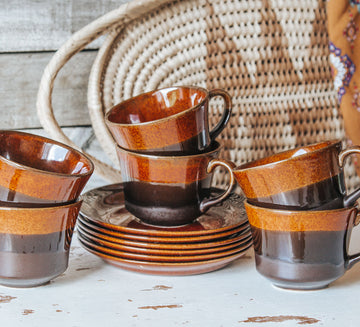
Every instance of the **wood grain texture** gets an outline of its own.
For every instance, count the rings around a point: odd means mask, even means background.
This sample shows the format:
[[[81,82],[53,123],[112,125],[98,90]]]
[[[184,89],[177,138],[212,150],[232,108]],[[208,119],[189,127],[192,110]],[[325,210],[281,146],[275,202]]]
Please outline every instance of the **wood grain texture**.
[[[94,0],[38,0],[34,1],[26,0],[15,0],[13,1],[1,1],[0,12],[0,52],[19,52],[56,50],[74,33],[97,18],[129,1],[127,0],[104,0],[100,1]],[[101,39],[92,43],[88,48],[97,48],[101,43]]]
[[[40,52],[38,53],[22,53],[4,54],[0,55],[0,96],[2,100],[0,126],[3,129],[36,128],[41,127],[36,110],[36,98],[41,77],[44,69],[54,52]],[[55,115],[58,121],[61,126],[90,125],[90,120],[87,108],[87,86],[88,78],[92,63],[98,51],[84,51],[79,53],[70,60],[60,72],[55,82],[53,102]]]

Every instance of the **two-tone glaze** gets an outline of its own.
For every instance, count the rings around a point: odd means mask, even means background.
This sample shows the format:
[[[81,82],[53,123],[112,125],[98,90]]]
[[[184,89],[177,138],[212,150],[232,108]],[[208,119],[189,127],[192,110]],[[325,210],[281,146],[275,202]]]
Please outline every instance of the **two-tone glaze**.
[[[93,164],[89,158],[80,152],[59,142],[43,137],[27,133],[15,131],[0,131],[0,200],[2,204],[8,202],[13,204],[18,203],[22,205],[38,203],[39,204],[46,204],[63,203],[75,201],[79,196],[85,185],[93,173],[94,168]]]
[[[82,202],[81,200],[72,204],[41,208],[0,207],[0,284],[15,287],[29,287],[38,286],[48,282],[65,271],[68,265],[69,253],[70,245],[74,228]]]
[[[209,151],[201,154],[185,156],[160,156],[141,154],[126,150],[118,146],[117,150],[123,182],[126,209],[144,222],[156,225],[164,225],[173,226],[186,224],[191,222],[212,206],[220,202],[229,196],[235,183],[231,170],[234,165],[218,158],[221,147],[219,143],[215,142]],[[214,198],[210,198],[212,175],[212,171],[218,166],[223,166],[230,174],[229,188],[222,194]]]
[[[283,288],[296,289],[317,289],[325,287],[340,277],[360,259],[360,254],[349,255],[348,250],[352,228],[357,222],[358,209],[354,207],[331,210],[310,211],[312,210],[299,211],[272,209],[253,205],[245,201],[245,206],[251,227],[255,252],[256,268],[259,273],[268,279],[275,285]]]
[[[116,105],[106,114],[105,120],[108,127],[118,145],[125,149],[144,153],[162,155],[190,155],[205,151],[225,127],[230,117],[232,107],[230,95],[226,91],[219,89],[209,90],[193,86],[175,86],[140,94]],[[210,131],[209,126],[209,100],[217,95],[224,99],[224,110],[221,118],[217,125]]]
[[[345,207],[353,205],[360,195],[360,188],[347,196],[346,194],[343,167],[344,160],[349,154],[360,153],[360,147],[356,146],[343,150],[340,141],[332,140],[293,149],[279,153],[236,167],[233,172],[237,181],[250,203],[276,208],[297,209],[305,210],[312,209],[332,209]]]

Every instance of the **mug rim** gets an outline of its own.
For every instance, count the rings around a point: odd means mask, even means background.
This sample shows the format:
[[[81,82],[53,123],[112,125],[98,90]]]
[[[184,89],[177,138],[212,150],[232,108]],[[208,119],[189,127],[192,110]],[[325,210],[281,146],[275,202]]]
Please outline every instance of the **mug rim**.
[[[172,160],[189,159],[201,157],[206,157],[216,152],[220,152],[223,148],[223,144],[217,141],[213,141],[211,145],[209,146],[213,149],[210,151],[204,152],[196,154],[190,155],[177,155],[179,156],[173,155],[169,156],[165,155],[158,155],[142,153],[137,152],[126,149],[117,144],[116,143],[116,148],[122,152],[137,157],[153,159],[168,160]]]
[[[342,141],[338,139],[333,139],[331,140],[327,140],[298,147],[275,153],[269,156],[245,163],[234,168],[233,171],[249,171],[261,169],[270,167],[282,163],[293,160],[297,160],[310,153],[317,153],[325,150],[337,144],[341,144]],[[302,149],[312,146],[320,145],[321,144],[327,144],[327,145],[318,149],[302,154],[293,157],[289,157],[276,161],[270,162],[265,164],[252,166],[252,165],[265,159],[270,158],[274,156],[295,152]]]
[[[57,206],[55,202],[53,206],[39,207],[31,207],[11,206],[0,206],[0,213],[6,211],[16,211],[20,212],[22,211],[26,212],[27,211],[34,212],[58,210],[62,209],[66,209],[74,207],[81,206],[83,202],[83,198],[81,196],[78,198],[71,203],[67,203],[63,204],[59,203],[58,204]]]
[[[170,86],[138,94],[137,96],[131,97],[112,106],[109,110],[105,115],[105,120],[108,125],[115,126],[123,126],[121,127],[130,126],[145,126],[150,124],[159,123],[175,118],[179,117],[190,111],[194,110],[204,103],[209,97],[209,91],[205,88],[198,86],[193,86],[183,85],[175,86]],[[203,100],[197,104],[187,109],[177,113],[161,118],[149,121],[136,123],[119,123],[109,120],[109,116],[114,109],[119,106],[125,104],[131,100],[138,98],[145,95],[161,91],[168,89],[179,89],[181,88],[186,89],[197,89],[202,91],[206,94]]]
[[[42,136],[34,134],[18,131],[4,130],[0,130],[0,136],[3,134],[8,134],[23,135],[27,136],[34,137],[38,140],[44,143],[49,143],[66,149],[77,154],[81,157],[85,158],[89,165],[88,171],[81,173],[76,174],[70,173],[69,174],[39,169],[34,167],[28,166],[9,159],[0,154],[0,160],[13,167],[24,171],[31,171],[42,174],[49,175],[65,177],[77,177],[82,178],[92,174],[94,170],[94,164],[88,155],[76,149],[65,144],[49,138]]]

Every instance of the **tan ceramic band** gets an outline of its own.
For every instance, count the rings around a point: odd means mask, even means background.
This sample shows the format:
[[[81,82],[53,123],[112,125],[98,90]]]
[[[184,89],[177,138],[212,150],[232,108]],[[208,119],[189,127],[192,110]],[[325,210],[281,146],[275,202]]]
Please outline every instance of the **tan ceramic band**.
[[[62,177],[57,174],[46,174],[46,179],[43,172],[36,173],[34,170],[29,172],[22,169],[17,169],[5,164],[0,161],[0,170],[1,176],[0,181],[0,185],[11,190],[18,192],[30,197],[38,198],[57,201],[67,201],[70,195],[69,190],[73,189],[75,193],[78,189],[75,184],[85,183],[82,182],[80,177],[65,175]]]
[[[314,211],[290,211],[270,209],[262,208],[257,206],[253,206],[245,202],[245,206],[250,225],[260,229],[275,231],[297,232],[310,231],[337,231],[346,230],[348,226],[353,224],[354,219],[358,212],[356,208],[350,208],[334,210]]]
[[[36,235],[47,234],[66,230],[70,228],[74,228],[81,204],[81,200],[77,203],[70,205],[58,207],[42,208],[13,208],[15,207],[8,208],[0,207],[0,233],[20,235]]]

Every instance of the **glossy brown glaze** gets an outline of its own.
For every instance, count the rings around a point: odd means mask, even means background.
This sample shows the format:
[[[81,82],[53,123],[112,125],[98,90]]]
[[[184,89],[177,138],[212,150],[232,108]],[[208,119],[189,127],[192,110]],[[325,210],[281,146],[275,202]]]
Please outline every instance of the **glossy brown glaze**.
[[[26,203],[61,203],[73,201],[77,199],[94,170],[94,166],[91,160],[77,150],[55,141],[47,138],[27,133],[14,131],[0,131],[0,200],[5,202]]]
[[[201,154],[188,156],[157,156],[134,153],[118,147],[117,150],[124,187],[125,205],[126,209],[144,222],[155,225],[173,226],[186,224],[191,222],[212,206],[220,202],[229,196],[235,182],[232,173],[230,164],[217,158],[221,149],[220,143],[214,142],[210,151]],[[212,171],[217,166],[223,166],[230,174],[230,185],[224,193],[214,198],[209,199],[211,189]]]
[[[88,232],[83,228],[79,225],[77,225],[77,229],[82,235],[86,236],[89,240],[97,243],[104,246],[114,249],[128,252],[150,255],[180,256],[187,255],[197,255],[215,253],[224,251],[232,249],[239,245],[247,241],[245,240],[251,239],[251,232],[249,231],[237,238],[235,242],[229,244],[207,248],[180,249],[171,248],[167,249],[145,247],[131,246],[109,241]]]
[[[117,146],[117,153],[119,160],[120,168],[124,183],[132,181],[138,181],[150,183],[155,183],[167,185],[182,185],[194,183],[198,180],[203,180],[212,177],[205,171],[211,159],[217,158],[221,149],[219,143],[214,143],[209,151],[202,154],[187,156],[160,156],[140,154],[128,151]],[[126,196],[126,191],[124,186],[125,198]]]
[[[259,239],[256,243],[255,252],[256,267],[258,272],[267,278],[275,285],[286,288],[314,289],[319,288],[323,288],[344,274],[346,270],[344,252],[344,245],[346,241],[346,231],[296,232],[280,232],[256,229],[255,227],[251,229],[253,237]],[[259,244],[267,244],[265,248]]]
[[[69,251],[73,229],[53,233],[34,235],[18,235],[0,234],[0,284],[15,287],[30,287],[42,285],[65,271],[68,265]]]
[[[342,276],[346,270],[359,260],[359,255],[349,256],[348,251],[351,233],[358,211],[355,207],[332,210],[312,211],[296,211],[272,209],[251,205],[245,201],[245,206],[251,227],[255,252],[256,268],[259,273],[270,280],[276,286],[292,289],[316,289],[325,287],[330,283]]]
[[[211,176],[200,180],[196,180],[195,182],[182,185],[167,184],[136,181],[124,182],[125,203],[126,209],[146,223],[157,225],[168,225],[172,226],[183,225],[191,222],[202,214],[200,207],[201,202],[210,196],[211,180]],[[171,217],[171,221],[167,223],[168,217]]]
[[[106,115],[105,120],[115,140],[122,148],[143,153],[172,155],[179,154],[196,154],[206,149],[225,127],[231,115],[231,99],[227,92],[220,90],[208,90],[198,87],[179,86],[156,90],[133,97],[113,107]],[[215,96],[220,96],[224,99],[225,105],[224,111],[221,119],[214,129],[210,131],[208,113],[209,100]]]
[[[243,242],[239,244],[232,249],[225,250],[223,251],[204,254],[191,255],[189,254],[184,254],[184,252],[182,256],[177,256],[159,255],[139,253],[130,252],[118,249],[114,249],[106,246],[95,241],[91,240],[81,233],[79,233],[78,237],[81,242],[87,246],[92,248],[105,254],[122,258],[127,259],[140,260],[150,262],[162,262],[177,263],[194,262],[206,260],[210,260],[231,255],[244,251],[244,248],[248,248],[252,241],[250,237]]]
[[[313,210],[336,209],[344,207],[345,188],[343,172],[326,180],[325,180],[299,188],[279,193],[267,197],[247,199],[249,202],[255,205],[265,206],[269,208],[291,210]],[[286,205],[280,203],[286,203]]]
[[[219,238],[215,234],[213,240],[200,240],[200,242],[193,242],[191,239],[190,243],[161,243],[157,241],[147,240],[129,240],[118,235],[109,235],[106,230],[100,231],[96,225],[87,225],[82,222],[80,217],[77,223],[77,225],[80,229],[90,235],[99,239],[122,245],[140,248],[162,250],[186,251],[208,249],[230,245],[241,241],[250,232],[250,228],[248,224],[239,232],[235,232],[229,235]]]
[[[106,229],[95,225],[84,217],[79,215],[78,221],[81,226],[101,233],[110,236],[114,239],[125,239],[131,241],[139,242],[148,243],[152,242],[166,245],[171,244],[183,244],[196,243],[194,246],[198,245],[201,242],[214,242],[221,241],[227,238],[231,238],[239,235],[240,234],[246,233],[250,230],[250,226],[248,225],[238,227],[218,233],[202,235],[173,237],[171,236],[163,237],[165,236],[152,236],[132,234],[124,232],[120,232]]]
[[[346,196],[344,177],[342,165],[339,161],[339,157],[342,153],[340,140],[333,140],[319,143],[297,148],[272,155],[268,157],[245,164],[235,168],[233,172],[237,181],[247,198],[250,202],[268,206],[272,204],[275,206],[287,206],[292,209],[322,209],[339,208],[352,205],[360,195],[360,189]],[[356,153],[358,149],[347,153],[346,155]]]
[[[69,250],[74,228],[82,201],[73,204],[54,207],[40,208],[18,208],[0,207],[0,284],[13,287],[30,287],[42,285],[64,272],[68,265]]]

